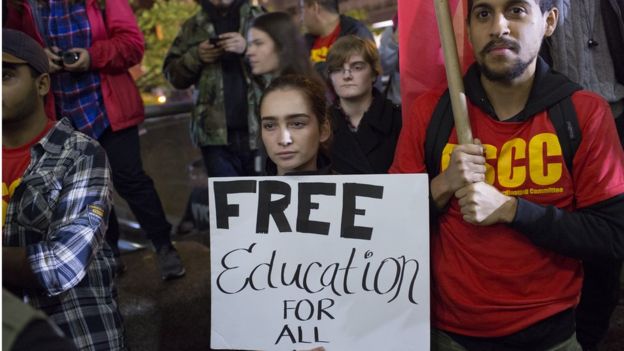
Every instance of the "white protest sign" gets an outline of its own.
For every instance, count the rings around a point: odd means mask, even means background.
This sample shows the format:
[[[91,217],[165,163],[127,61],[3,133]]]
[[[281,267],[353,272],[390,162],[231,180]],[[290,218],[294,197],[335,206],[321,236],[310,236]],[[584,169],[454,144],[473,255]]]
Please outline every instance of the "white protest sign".
[[[209,182],[210,196],[211,274],[212,301],[211,322],[211,347],[217,349],[270,350],[308,350],[322,345],[327,351],[370,350],[429,350],[429,246],[428,187],[427,176],[422,174],[403,174],[399,175],[317,176],[239,178],[211,178]]]

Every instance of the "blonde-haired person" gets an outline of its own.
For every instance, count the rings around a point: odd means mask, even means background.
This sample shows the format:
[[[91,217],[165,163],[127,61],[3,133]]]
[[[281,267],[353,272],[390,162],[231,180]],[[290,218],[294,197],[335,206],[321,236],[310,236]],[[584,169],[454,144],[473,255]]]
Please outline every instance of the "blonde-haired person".
[[[351,35],[336,40],[329,53],[327,60],[329,79],[336,96],[336,100],[331,109],[333,139],[331,154],[334,170],[341,174],[385,174],[392,163],[397,141],[402,126],[401,108],[385,98],[374,86],[381,72],[379,55],[374,42]]]

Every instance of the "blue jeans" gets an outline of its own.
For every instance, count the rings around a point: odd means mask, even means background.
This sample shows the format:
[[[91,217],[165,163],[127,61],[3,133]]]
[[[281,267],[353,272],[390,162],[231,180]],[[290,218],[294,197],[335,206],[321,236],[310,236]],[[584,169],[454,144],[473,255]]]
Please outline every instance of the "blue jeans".
[[[206,169],[208,177],[221,177],[252,176],[257,175],[254,165],[256,157],[258,154],[257,150],[250,150],[249,143],[249,133],[245,130],[233,130],[228,132],[228,145],[214,145],[201,147],[202,156]]]

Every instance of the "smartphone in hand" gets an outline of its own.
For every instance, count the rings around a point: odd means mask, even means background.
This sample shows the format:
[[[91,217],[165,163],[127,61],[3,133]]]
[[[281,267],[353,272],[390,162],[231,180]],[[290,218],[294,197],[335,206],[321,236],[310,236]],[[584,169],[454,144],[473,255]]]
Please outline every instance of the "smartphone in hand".
[[[211,44],[215,46],[219,46],[219,44],[220,38],[218,37],[210,37],[209,40],[210,44]]]

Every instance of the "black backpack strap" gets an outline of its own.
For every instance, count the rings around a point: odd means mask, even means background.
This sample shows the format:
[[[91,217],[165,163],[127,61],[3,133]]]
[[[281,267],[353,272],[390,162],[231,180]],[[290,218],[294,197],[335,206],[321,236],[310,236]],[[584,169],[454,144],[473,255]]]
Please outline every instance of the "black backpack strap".
[[[576,111],[572,102],[571,96],[568,96],[556,104],[549,108],[548,115],[555,129],[562,149],[563,157],[569,172],[572,174],[574,157],[581,143],[581,132]]]
[[[425,144],[425,164],[429,178],[429,182],[440,173],[442,153],[454,126],[454,121],[451,107],[449,91],[447,89],[437,103],[426,131]],[[429,191],[430,225],[433,227],[438,225],[436,218],[442,213],[437,208]]]
[[[440,173],[440,162],[443,150],[447,143],[454,125],[453,115],[451,109],[449,90],[446,90],[437,103],[426,131],[425,144],[425,164],[430,180]]]

